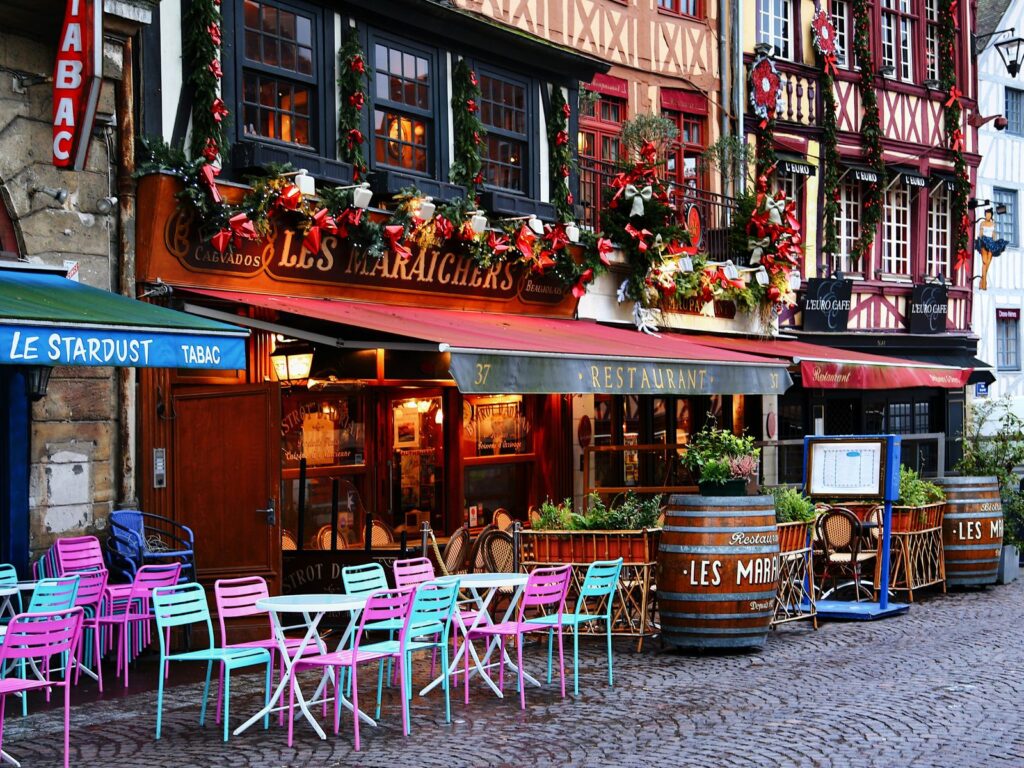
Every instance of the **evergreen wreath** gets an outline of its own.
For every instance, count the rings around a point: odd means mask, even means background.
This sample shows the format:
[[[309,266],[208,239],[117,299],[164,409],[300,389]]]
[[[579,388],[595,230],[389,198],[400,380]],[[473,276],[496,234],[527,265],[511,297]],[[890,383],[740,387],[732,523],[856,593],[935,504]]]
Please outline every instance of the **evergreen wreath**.
[[[758,52],[751,66],[749,88],[751,105],[755,114],[761,118],[756,127],[755,167],[757,176],[770,175],[777,163],[774,145],[775,116],[781,107],[782,91],[781,79],[772,58]]]
[[[338,84],[339,90],[338,133],[339,155],[341,159],[353,167],[355,180],[361,179],[367,171],[367,165],[362,148],[365,138],[360,129],[362,111],[366,98],[365,86],[367,79],[365,60],[357,31],[352,29],[340,49],[338,58],[339,72]]]
[[[867,193],[863,199],[860,221],[861,236],[855,244],[851,258],[855,264],[860,262],[864,255],[870,251],[877,229],[883,218],[883,191],[887,177],[881,140],[880,119],[874,80],[874,68],[870,43],[870,10],[868,0],[853,0],[853,13],[855,22],[854,35],[854,51],[856,63],[860,68],[859,90],[863,115],[860,132],[864,145],[868,163],[877,176],[877,182],[867,183]]]
[[[964,154],[965,139],[961,124],[963,109],[960,101],[962,93],[956,82],[956,58],[955,45],[959,30],[958,8],[960,0],[942,0],[939,11],[939,71],[940,89],[949,95],[944,104],[944,126],[954,161],[954,178],[951,202],[951,219],[953,223],[953,239],[952,248],[955,259],[954,271],[959,271],[971,263],[971,255],[968,246],[971,224],[968,212],[968,199],[971,193],[971,185]]]
[[[556,210],[556,220],[565,222],[573,220],[573,196],[569,188],[569,178],[574,162],[573,153],[571,149],[568,125],[571,109],[565,98],[559,85],[553,86],[547,125],[549,156],[549,173],[551,189],[551,201]]]
[[[452,182],[466,187],[468,199],[475,201],[477,196],[477,187],[483,183],[483,167],[481,147],[486,131],[479,116],[481,93],[477,76],[463,57],[455,67],[452,76],[452,98],[454,141],[454,159],[450,169],[450,178]]]
[[[221,17],[219,0],[195,0],[189,4],[183,21],[184,43],[184,62],[188,82],[194,87],[191,133],[191,154],[193,158],[203,157],[212,164],[226,148],[226,139],[223,121],[229,112],[220,95],[220,83],[222,72],[220,53],[221,45]]]
[[[821,90],[822,96],[822,135],[820,147],[820,163],[822,167],[822,183],[824,232],[822,247],[823,253],[829,256],[835,256],[839,249],[836,222],[839,211],[839,156],[837,142],[837,107],[834,89],[834,76],[836,72],[836,38],[835,29],[825,9],[818,7],[812,19],[813,42],[821,60],[822,68]]]

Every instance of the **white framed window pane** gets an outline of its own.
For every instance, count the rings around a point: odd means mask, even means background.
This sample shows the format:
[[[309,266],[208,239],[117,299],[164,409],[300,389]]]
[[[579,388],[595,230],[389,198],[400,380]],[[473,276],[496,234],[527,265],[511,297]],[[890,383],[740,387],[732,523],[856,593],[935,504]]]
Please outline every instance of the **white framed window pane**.
[[[860,184],[854,180],[844,179],[839,188],[840,197],[837,211],[836,228],[838,252],[833,255],[833,266],[845,272],[853,272],[852,254],[855,245],[860,236],[861,203]]]
[[[941,274],[948,278],[952,277],[950,265],[951,249],[950,226],[950,209],[951,201],[948,189],[943,183],[937,191],[930,197],[929,204],[928,235],[926,262],[926,273],[933,276]]]
[[[889,190],[886,194],[884,212],[883,230],[882,271],[889,274],[908,275],[910,271],[910,255],[911,251],[910,228],[909,190],[901,185]]]
[[[1008,87],[1005,88],[1005,109],[1004,113],[1008,122],[1007,129],[1007,133],[1020,136],[1024,136],[1024,90]]]
[[[911,81],[913,78],[912,55],[913,24],[911,20],[906,18],[900,18],[900,68],[901,78],[906,81]]]
[[[1017,222],[1018,216],[1018,195],[1016,190],[999,188],[993,188],[993,207],[1001,205],[1006,206],[1006,212],[1002,214],[994,213],[996,225],[996,238],[1006,240],[1010,247],[1019,247],[1017,232],[1018,226]]]
[[[836,57],[837,65],[844,68],[849,66],[848,55],[848,8],[846,0],[834,0],[832,4],[832,21],[836,34]]]
[[[1019,320],[1010,318],[997,319],[997,370],[1020,370],[1019,342]]]
[[[895,31],[895,18],[893,14],[889,13],[883,13],[881,18],[882,22],[882,62],[883,66],[895,68],[896,64]]]

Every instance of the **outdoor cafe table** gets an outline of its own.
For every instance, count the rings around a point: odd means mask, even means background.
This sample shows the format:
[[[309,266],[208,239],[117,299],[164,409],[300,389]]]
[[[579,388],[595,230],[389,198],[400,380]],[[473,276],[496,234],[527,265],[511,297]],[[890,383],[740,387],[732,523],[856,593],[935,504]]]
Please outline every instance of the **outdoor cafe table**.
[[[516,573],[474,573],[470,574],[459,574],[460,588],[470,593],[476,614],[470,626],[466,626],[460,610],[455,611],[454,620],[460,632],[466,637],[479,627],[492,624],[488,608],[501,587],[515,589],[501,622],[509,621],[513,616],[528,578],[528,574]],[[469,676],[478,673],[498,697],[503,697],[502,692],[486,672],[491,655],[500,644],[499,638],[493,637],[488,644],[486,653],[482,659],[473,644],[464,641],[451,661],[447,672],[450,676],[458,673],[465,653],[470,653],[474,667]],[[498,663],[504,663],[515,672],[519,670],[507,650],[502,650],[502,658]],[[445,672],[420,692],[421,697],[440,684]],[[522,679],[534,685],[539,685],[538,681],[524,671]]]
[[[365,605],[367,596],[358,596],[335,594],[312,594],[308,595],[289,595],[264,598],[256,601],[256,607],[269,613],[274,634],[285,669],[280,681],[267,705],[235,730],[233,734],[238,735],[270,713],[287,707],[285,703],[278,704],[295,674],[294,664],[305,652],[307,647],[314,643],[320,653],[326,652],[326,647],[319,634],[319,625],[326,614],[333,612],[347,612],[351,616],[339,647],[343,647],[352,633],[357,615]],[[301,713],[310,723],[321,739],[326,739],[326,734],[309,709],[309,705],[317,702],[328,678],[333,679],[333,670],[329,669],[321,679],[317,692],[307,701],[302,692],[299,680],[295,679],[295,695]],[[286,629],[305,628],[305,634],[299,646],[290,650],[287,646]],[[302,624],[286,625],[281,617],[287,614],[301,614]],[[343,686],[339,686],[340,701],[348,710],[353,710],[353,706],[344,695]],[[375,721],[361,711],[358,715],[369,724],[375,726]]]
[[[8,618],[13,618],[16,614],[14,597],[21,592],[32,592],[35,588],[37,582],[19,582],[17,586],[13,586],[0,588],[0,620],[7,614]],[[22,765],[8,753],[0,748],[0,763],[8,763],[18,768]],[[33,661],[32,667],[36,674],[40,674]]]

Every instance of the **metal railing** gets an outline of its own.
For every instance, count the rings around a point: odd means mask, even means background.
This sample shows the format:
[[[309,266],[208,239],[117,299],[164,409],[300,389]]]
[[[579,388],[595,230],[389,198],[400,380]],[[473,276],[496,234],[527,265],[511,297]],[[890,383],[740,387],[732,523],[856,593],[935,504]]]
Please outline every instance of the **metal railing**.
[[[677,219],[680,224],[692,228],[697,236],[696,245],[702,253],[707,253],[712,261],[738,260],[738,255],[732,251],[732,227],[738,208],[737,200],[694,186],[683,186],[670,183],[669,190],[671,202],[676,208]],[[605,201],[605,193],[613,177],[622,170],[617,164],[585,157],[579,157],[579,192],[578,201],[583,211],[581,224],[598,230],[601,226],[600,217]]]

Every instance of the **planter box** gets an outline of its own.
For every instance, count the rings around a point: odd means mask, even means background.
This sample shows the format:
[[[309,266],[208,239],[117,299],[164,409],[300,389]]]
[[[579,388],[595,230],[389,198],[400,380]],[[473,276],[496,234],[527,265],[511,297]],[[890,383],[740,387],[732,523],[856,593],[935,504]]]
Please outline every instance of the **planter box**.
[[[814,521],[792,521],[777,524],[780,553],[792,552],[805,549],[808,545],[809,532]]]
[[[892,532],[900,533],[907,532],[916,532],[941,527],[942,523],[942,515],[946,502],[937,502],[932,504],[919,507],[893,506],[892,511]]]
[[[601,560],[612,560],[622,557],[625,564],[646,564],[655,562],[661,529],[642,529],[626,531],[552,531],[524,530],[520,532],[520,563],[566,563],[583,564]]]

